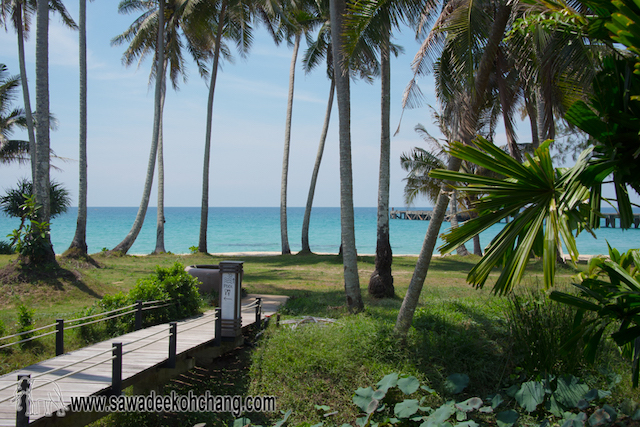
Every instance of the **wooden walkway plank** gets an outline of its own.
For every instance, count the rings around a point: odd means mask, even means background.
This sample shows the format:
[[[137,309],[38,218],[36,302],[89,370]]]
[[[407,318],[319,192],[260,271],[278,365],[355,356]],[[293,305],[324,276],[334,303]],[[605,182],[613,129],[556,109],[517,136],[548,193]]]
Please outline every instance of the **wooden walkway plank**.
[[[103,392],[111,388],[112,362],[112,343],[122,343],[122,381],[124,382],[165,363],[169,355],[169,324],[161,324],[114,338],[46,360],[0,377],[0,426],[15,426],[16,418],[16,408],[15,404],[18,374],[31,374],[33,387],[30,396],[35,405],[38,405],[38,414],[30,417],[31,423],[46,416],[43,409],[48,401],[50,408],[52,400],[60,404],[69,405],[72,397],[88,396]],[[210,343],[215,337],[214,309],[202,315],[177,322],[177,333],[176,352],[178,356]],[[250,295],[242,301],[244,307],[251,304],[258,297],[263,297],[262,318],[274,314],[287,297],[266,295]],[[255,308],[242,309],[242,327],[248,326],[255,321]],[[88,368],[82,372],[68,375],[82,368]],[[102,359],[104,363],[89,367]],[[54,369],[59,369],[54,372],[47,372]]]

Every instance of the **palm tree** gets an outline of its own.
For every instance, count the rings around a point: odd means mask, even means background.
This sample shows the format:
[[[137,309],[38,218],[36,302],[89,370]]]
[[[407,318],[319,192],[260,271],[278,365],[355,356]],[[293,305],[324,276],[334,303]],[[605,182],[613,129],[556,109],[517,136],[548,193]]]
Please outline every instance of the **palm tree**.
[[[314,14],[324,19],[314,41],[307,40],[309,46],[304,55],[303,62],[303,68],[307,74],[318,66],[324,59],[326,63],[326,74],[331,83],[324,122],[311,180],[303,219],[302,232],[302,253],[310,253],[309,236],[309,229],[311,213],[317,178],[322,158],[330,120],[335,90],[331,37],[331,27],[328,0],[317,0],[314,5]],[[379,62],[370,49],[358,49],[358,55],[349,59],[350,72],[352,79],[359,78],[369,83],[373,83],[373,77],[379,75]]]
[[[350,123],[350,102],[349,67],[342,48],[344,44],[344,22],[346,10],[346,0],[330,0],[331,33],[333,58],[339,116],[340,192],[342,250],[346,299],[347,305],[350,311],[357,312],[363,310],[364,306],[361,295],[357,264],[357,258],[355,238],[352,176]]]
[[[201,219],[199,237],[198,252],[207,253],[207,237],[209,206],[209,175],[213,112],[215,89],[221,54],[227,57],[231,56],[223,43],[223,38],[229,38],[235,41],[241,56],[248,52],[252,39],[252,30],[249,24],[252,11],[247,3],[241,0],[239,1],[221,0],[221,2],[205,2],[201,4],[204,8],[195,14],[202,16],[208,24],[211,34],[215,34],[215,39],[203,42],[209,52],[213,49],[213,56],[207,103],[207,117],[205,137],[202,195],[201,208]]]
[[[76,230],[72,241],[66,253],[68,256],[73,252],[81,256],[87,256],[86,230],[87,224],[87,126],[87,79],[86,36],[86,0],[79,0],[79,99],[79,182],[78,205],[78,212]]]
[[[500,43],[503,39],[512,8],[510,3],[489,2],[492,6],[483,11],[477,5],[463,2],[451,2],[446,5],[435,24],[439,30],[447,22],[451,23],[446,29],[448,48],[461,52],[472,52],[476,49],[483,48],[477,55],[451,55],[457,59],[456,66],[461,72],[469,92],[467,107],[463,110],[459,128],[453,139],[470,145],[485,99],[485,95]],[[436,241],[449,201],[446,187],[450,182],[444,181],[434,209],[412,279],[400,310],[394,330],[401,337],[405,337],[410,326],[431,260]],[[442,41],[445,34],[437,34],[426,38],[414,61],[416,73],[425,65],[423,61],[431,50],[438,38]],[[475,32],[483,37],[469,37],[473,24],[477,26],[478,22],[469,21],[478,13],[482,15],[489,14],[488,25],[484,24],[484,32]],[[459,171],[461,159],[451,157],[448,163],[448,170]],[[409,85],[416,85],[414,79]],[[479,63],[474,57],[480,57]]]
[[[285,133],[281,185],[280,215],[281,237],[281,245],[282,255],[291,253],[288,239],[287,216],[287,189],[292,118],[295,74],[295,68],[301,39],[303,34],[307,35],[311,31],[320,24],[322,23],[322,17],[315,6],[315,2],[308,1],[297,5],[287,5],[284,10],[286,18],[281,21],[282,27],[282,31],[290,45],[292,36],[294,40],[291,63],[290,67],[288,97],[285,127]]]
[[[378,198],[377,227],[377,236],[375,269],[371,276],[368,287],[369,294],[375,297],[393,297],[394,293],[393,280],[391,269],[393,259],[389,238],[389,191],[390,169],[390,54],[398,52],[390,41],[393,28],[398,28],[401,22],[415,23],[420,13],[426,13],[435,7],[435,2],[431,0],[415,1],[389,1],[360,0],[350,4],[348,22],[348,39],[347,50],[351,54],[358,49],[358,44],[362,45],[362,39],[367,38],[370,43],[378,47],[380,52],[381,74],[381,135]]]
[[[30,27],[31,18],[36,9],[36,0],[0,0],[0,24],[4,25],[6,30],[8,21],[12,21],[17,34],[18,55],[23,94],[23,99],[25,111],[26,128],[29,140],[29,152],[35,156],[36,150],[36,143],[34,129],[34,124],[28,87],[27,75],[25,61],[24,43],[28,36]],[[71,28],[77,27],[60,0],[49,0],[49,8],[54,11],[59,13],[64,23]],[[32,177],[36,175],[35,166],[35,162],[32,162]]]
[[[155,78],[154,120],[150,155],[147,170],[147,174],[141,202],[137,215],[131,230],[123,240],[111,251],[126,253],[134,243],[141,229],[148,206],[161,132],[162,102],[166,69],[165,54],[165,30],[164,13],[157,13],[165,10],[165,0],[158,0],[158,8],[145,11],[126,32],[112,40],[112,44],[119,44],[125,41],[133,41],[123,56],[125,63],[130,64],[136,56],[142,57],[152,49],[155,53],[154,70],[152,74]],[[132,10],[141,9],[152,5],[138,0],[124,0],[119,5],[119,12],[124,13]],[[157,42],[153,43],[154,34],[157,35]]]
[[[8,75],[8,70],[5,64],[0,64],[0,163],[7,163],[14,162],[25,163],[29,161],[28,155],[29,151],[29,142],[27,141],[10,139],[13,132],[18,128],[26,129],[27,125],[26,116],[24,109],[18,108],[11,109],[11,103],[15,97],[14,93],[20,84],[20,76],[12,76]]]

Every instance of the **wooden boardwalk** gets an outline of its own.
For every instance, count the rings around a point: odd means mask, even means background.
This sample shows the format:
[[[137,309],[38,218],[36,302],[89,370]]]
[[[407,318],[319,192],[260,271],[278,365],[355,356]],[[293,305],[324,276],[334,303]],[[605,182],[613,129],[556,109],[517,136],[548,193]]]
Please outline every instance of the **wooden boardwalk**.
[[[215,309],[198,316],[177,322],[176,351],[177,366],[173,369],[164,369],[169,353],[169,324],[162,324],[133,332],[46,360],[0,377],[0,426],[16,426],[16,395],[18,374],[31,374],[31,408],[30,423],[37,425],[84,425],[79,420],[73,421],[50,416],[57,410],[67,410],[72,397],[104,394],[109,392],[112,382],[112,343],[122,343],[122,388],[132,385],[143,388],[154,385],[193,367],[198,357],[217,357],[222,351],[218,346],[216,352],[210,347],[215,337]],[[255,321],[255,308],[251,307],[256,297],[262,297],[262,317],[273,315],[286,300],[285,296],[259,295],[250,295],[242,301],[242,327],[248,326]],[[82,372],[72,374],[84,368]]]

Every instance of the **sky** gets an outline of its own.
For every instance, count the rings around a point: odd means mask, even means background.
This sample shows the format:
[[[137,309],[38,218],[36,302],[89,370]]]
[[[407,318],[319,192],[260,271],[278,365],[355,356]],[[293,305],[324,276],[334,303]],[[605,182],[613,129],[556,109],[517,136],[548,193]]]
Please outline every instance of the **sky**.
[[[209,206],[279,206],[288,83],[292,49],[285,44],[276,46],[263,29],[257,29],[251,51],[245,60],[235,53],[235,63],[224,63],[217,80],[214,107]],[[87,4],[88,89],[88,205],[92,207],[111,206],[139,206],[142,193],[150,150],[153,119],[153,86],[147,85],[151,59],[127,68],[120,62],[125,46],[110,46],[110,40],[129,26],[137,16],[117,14],[117,2],[100,1]],[[168,87],[164,116],[165,206],[199,206],[201,201],[204,142],[208,86],[190,62],[188,81],[181,84],[177,93]],[[68,160],[52,160],[61,171],[52,171],[52,177],[68,189],[76,207],[78,188],[78,33],[62,26],[58,16],[52,15],[50,29],[50,109],[59,121],[59,128],[51,133],[51,146],[57,155]],[[322,67],[305,76],[299,59],[296,69],[287,206],[305,206],[328,98],[329,82]],[[377,79],[372,85],[359,81],[351,84],[351,123],[354,205],[358,207],[377,206],[380,128],[380,83]],[[426,104],[437,105],[433,92],[433,77],[425,76],[418,81],[427,101],[424,107],[405,111],[399,133],[391,141],[391,168],[390,207],[403,208],[404,171],[400,168],[399,155],[425,143],[413,128],[420,122],[434,135],[439,135]],[[315,194],[314,207],[340,206],[337,105],[334,101],[332,118]],[[394,42],[404,47],[405,53],[392,60],[391,103],[392,134],[400,122],[402,93],[413,74],[410,64],[419,46],[409,28],[397,34]],[[0,63],[6,63],[11,74],[19,74],[16,33],[0,31]],[[0,171],[0,190],[10,189],[21,177],[30,177],[29,166],[1,166]],[[27,46],[27,70],[33,106],[35,89],[35,20]],[[530,140],[527,122],[520,122],[517,127],[521,143]],[[495,140],[497,144],[505,143],[504,130],[499,126]],[[77,20],[77,5],[67,1],[68,12]],[[157,192],[154,180],[150,206],[157,205]],[[418,200],[417,206],[430,206],[428,200]],[[307,46],[303,40],[299,58]],[[25,133],[16,133],[15,137],[27,138]]]

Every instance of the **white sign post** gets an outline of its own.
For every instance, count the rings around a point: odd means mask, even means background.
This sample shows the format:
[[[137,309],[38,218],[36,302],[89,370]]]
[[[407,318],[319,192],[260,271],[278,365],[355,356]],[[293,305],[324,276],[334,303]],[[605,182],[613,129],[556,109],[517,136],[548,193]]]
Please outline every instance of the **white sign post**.
[[[243,272],[243,261],[221,261],[219,264],[221,276],[220,301],[221,312],[222,340],[232,340],[241,335],[241,329],[242,325],[241,316],[241,287]]]

